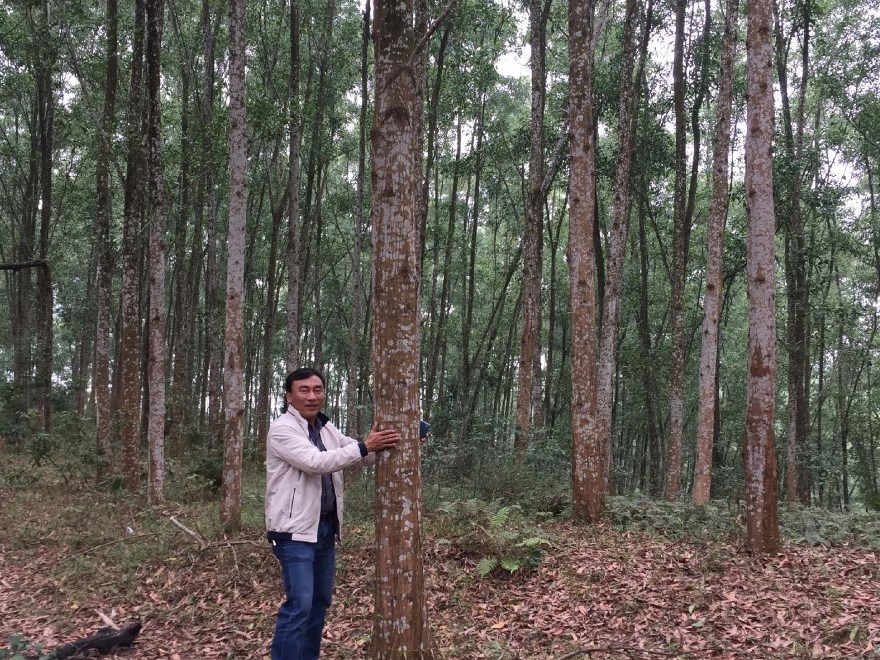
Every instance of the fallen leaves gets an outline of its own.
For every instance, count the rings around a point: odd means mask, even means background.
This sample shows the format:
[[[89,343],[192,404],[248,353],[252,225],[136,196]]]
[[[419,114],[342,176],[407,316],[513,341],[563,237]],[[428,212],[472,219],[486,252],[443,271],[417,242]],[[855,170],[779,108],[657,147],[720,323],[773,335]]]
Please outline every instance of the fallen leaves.
[[[609,527],[585,528],[562,522],[553,526],[554,543],[541,566],[525,577],[480,579],[473,569],[474,559],[459,555],[449,543],[429,543],[425,549],[426,588],[431,630],[442,659],[502,658],[555,659],[590,648],[590,658],[863,658],[880,650],[880,575],[877,552],[860,548],[787,545],[779,557],[764,559],[748,555],[732,544],[673,542]],[[254,530],[245,543],[175,551],[174,560],[148,561],[138,566],[131,587],[114,589],[105,569],[90,588],[71,588],[54,570],[71,550],[58,541],[21,550],[0,545],[0,641],[17,632],[51,647],[102,626],[94,610],[110,611],[116,621],[139,618],[145,626],[133,649],[117,652],[118,659],[266,658],[282,589],[275,559]],[[365,657],[372,628],[372,562],[367,533],[356,529],[340,551],[334,604],[329,614],[322,657],[336,660]],[[108,562],[97,550],[89,561]]]

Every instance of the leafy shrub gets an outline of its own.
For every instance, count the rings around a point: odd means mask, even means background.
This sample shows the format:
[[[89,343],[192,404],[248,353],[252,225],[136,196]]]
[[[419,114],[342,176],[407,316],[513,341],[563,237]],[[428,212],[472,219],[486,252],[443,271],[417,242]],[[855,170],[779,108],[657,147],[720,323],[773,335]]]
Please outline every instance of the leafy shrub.
[[[846,543],[880,549],[880,512],[853,512],[845,513],[813,508],[799,508],[792,511],[785,509],[780,510],[780,527],[784,536],[796,543],[830,546],[841,545]]]
[[[482,578],[492,574],[505,574],[527,573],[539,565],[543,557],[545,547],[551,544],[547,534],[529,519],[518,504],[505,506],[496,500],[488,502],[476,499],[446,502],[440,505],[431,517],[431,524],[438,543],[452,545],[466,557],[476,561],[476,570]]]
[[[21,635],[13,635],[9,637],[9,645],[7,649],[0,648],[0,660],[48,660],[53,657],[52,654],[43,654],[43,645],[39,643],[31,644]],[[30,652],[25,656],[25,651]]]

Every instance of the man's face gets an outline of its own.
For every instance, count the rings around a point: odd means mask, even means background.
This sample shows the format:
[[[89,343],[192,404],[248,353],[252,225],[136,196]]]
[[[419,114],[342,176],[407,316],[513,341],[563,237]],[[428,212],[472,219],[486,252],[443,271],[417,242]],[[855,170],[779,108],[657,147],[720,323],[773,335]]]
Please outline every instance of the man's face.
[[[314,422],[324,403],[325,399],[325,391],[321,380],[318,376],[314,375],[302,380],[293,381],[291,391],[287,393],[287,401],[291,405],[309,422]]]

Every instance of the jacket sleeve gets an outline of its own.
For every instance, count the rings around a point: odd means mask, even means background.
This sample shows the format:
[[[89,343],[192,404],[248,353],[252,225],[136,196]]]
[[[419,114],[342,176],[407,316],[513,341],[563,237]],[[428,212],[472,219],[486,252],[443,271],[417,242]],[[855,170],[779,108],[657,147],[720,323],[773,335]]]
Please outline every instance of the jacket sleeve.
[[[332,423],[328,423],[325,427],[331,430],[335,437],[340,447],[347,447],[353,444],[357,445],[359,448],[364,442],[356,439],[345,435],[337,428]],[[367,453],[365,456],[361,454],[361,461],[363,466],[370,466],[375,464],[377,456],[377,453]],[[366,451],[365,445],[363,450]]]
[[[323,452],[317,449],[303,432],[288,424],[271,426],[268,436],[268,450],[281,460],[304,472],[314,474],[329,474],[343,469],[361,460],[360,446],[355,442],[346,444]]]

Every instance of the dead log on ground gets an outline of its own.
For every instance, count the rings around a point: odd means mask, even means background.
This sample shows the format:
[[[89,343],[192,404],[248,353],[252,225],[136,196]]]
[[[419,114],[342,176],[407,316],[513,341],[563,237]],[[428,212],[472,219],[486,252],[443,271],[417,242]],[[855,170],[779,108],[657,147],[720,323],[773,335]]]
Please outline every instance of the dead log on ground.
[[[54,651],[51,657],[59,660],[92,650],[96,650],[101,654],[108,654],[118,646],[130,647],[141,630],[142,625],[139,620],[117,629],[110,627],[101,628],[93,635],[64,645]]]

